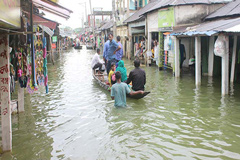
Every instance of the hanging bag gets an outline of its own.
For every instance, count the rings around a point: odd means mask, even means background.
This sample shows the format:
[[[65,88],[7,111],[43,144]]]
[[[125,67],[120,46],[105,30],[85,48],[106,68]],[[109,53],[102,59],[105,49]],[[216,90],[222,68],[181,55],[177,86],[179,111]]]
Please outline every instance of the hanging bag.
[[[221,34],[220,33],[214,45],[214,54],[217,56],[223,57],[226,52],[226,43],[227,37],[225,35]]]

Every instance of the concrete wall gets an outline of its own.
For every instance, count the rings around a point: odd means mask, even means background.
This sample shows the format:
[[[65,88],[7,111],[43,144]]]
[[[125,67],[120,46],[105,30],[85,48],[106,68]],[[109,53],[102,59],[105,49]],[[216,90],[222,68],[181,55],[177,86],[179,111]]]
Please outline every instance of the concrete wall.
[[[133,43],[132,39],[133,37],[132,30],[134,30],[134,27],[138,27],[145,26],[145,22],[146,23],[144,19],[143,21],[128,23],[128,40],[129,38],[127,45],[127,56],[130,60],[131,57],[134,53]],[[144,34],[143,35],[144,37]]]
[[[189,59],[193,57],[195,54],[195,50],[194,50],[195,48],[194,43],[195,41],[193,37],[187,37],[189,38],[184,37],[180,38],[181,42],[181,45],[182,43],[185,47],[186,57],[186,59],[183,63],[184,68],[185,67],[189,67]]]
[[[124,37],[127,37],[127,33],[128,29],[127,31],[127,26],[117,26],[117,36],[120,36],[121,38],[121,43],[123,47],[123,55],[126,56],[128,55],[126,54],[127,52],[125,48],[127,47],[125,47],[126,43],[125,44],[126,38]]]
[[[192,24],[200,23],[202,22],[201,20],[209,14],[213,12],[219,8],[223,6],[223,4],[215,4],[209,5],[197,4],[199,5],[194,5],[178,6],[174,7],[175,17],[175,26],[179,25],[183,25]]]
[[[148,32],[158,32],[158,10],[155,11],[147,14],[147,18]]]

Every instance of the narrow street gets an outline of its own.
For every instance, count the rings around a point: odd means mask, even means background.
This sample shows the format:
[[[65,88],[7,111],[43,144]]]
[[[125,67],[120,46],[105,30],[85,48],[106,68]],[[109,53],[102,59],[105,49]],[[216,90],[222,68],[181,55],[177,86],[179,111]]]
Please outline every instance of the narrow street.
[[[118,108],[114,107],[114,102],[110,99],[110,94],[99,86],[92,77],[91,66],[91,60],[95,52],[91,50],[87,50],[83,45],[83,49],[78,51],[74,49],[61,53],[60,57],[56,60],[55,65],[48,64],[49,76],[49,94],[44,94],[44,87],[32,95],[25,93],[25,112],[12,116],[13,138],[13,153],[8,152],[2,155],[1,159],[15,159],[19,160],[34,159],[86,159],[90,160],[95,159],[204,159],[212,158],[221,159],[239,159],[240,155],[240,137],[239,133],[240,125],[240,98],[239,83],[235,88],[228,97],[221,98],[221,82],[218,78],[211,80],[203,76],[201,88],[196,89],[194,76],[185,75],[180,79],[175,79],[170,72],[159,72],[157,67],[141,67],[147,72],[147,78],[146,89],[152,93],[140,100],[127,99],[128,108]],[[128,73],[133,69],[133,64],[131,61],[124,59]]]

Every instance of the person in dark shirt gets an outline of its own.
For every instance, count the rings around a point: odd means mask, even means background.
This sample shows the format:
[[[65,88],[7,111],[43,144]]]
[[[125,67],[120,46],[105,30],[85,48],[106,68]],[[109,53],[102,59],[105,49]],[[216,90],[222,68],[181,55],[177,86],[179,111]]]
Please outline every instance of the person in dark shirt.
[[[181,40],[179,41],[180,47],[180,69],[182,69],[182,67],[183,63],[186,58],[186,54],[185,47],[181,42]]]
[[[134,91],[138,91],[140,90],[144,91],[144,86],[146,82],[146,75],[144,70],[138,67],[140,67],[140,61],[139,59],[135,59],[134,62],[135,69],[131,71],[127,80],[127,84],[130,84],[128,83],[132,82],[132,88]]]

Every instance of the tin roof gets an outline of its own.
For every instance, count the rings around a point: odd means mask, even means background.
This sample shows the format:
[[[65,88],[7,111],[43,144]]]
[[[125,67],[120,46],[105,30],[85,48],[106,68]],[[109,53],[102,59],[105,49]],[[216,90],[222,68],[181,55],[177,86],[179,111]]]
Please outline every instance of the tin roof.
[[[195,26],[186,27],[179,29],[174,29],[174,31],[170,34],[172,35],[176,35],[176,36],[180,35],[195,36],[197,35],[210,36],[220,32],[240,32],[240,18],[236,18],[232,19],[224,19],[207,22],[205,22]]]
[[[42,10],[46,11],[61,17],[68,19],[70,18],[70,14],[74,12],[60,5],[49,0],[32,0],[33,4],[38,8]]]
[[[44,31],[45,32],[50,36],[52,37],[54,34],[54,32],[49,28],[43,25],[39,25]]]
[[[206,17],[205,20],[209,20],[218,18],[227,17],[238,16],[236,15],[240,16],[240,0],[235,0],[231,2],[222,7]]]
[[[143,13],[141,14],[145,14],[149,12],[153,11],[157,9],[173,6],[187,5],[200,4],[206,4],[221,3],[225,3],[229,1],[230,0],[162,0],[158,0],[156,4],[147,10]]]
[[[51,29],[56,29],[57,23],[57,22],[51,20],[41,16],[34,14],[33,15],[33,23],[36,24],[40,24],[47,27]]]
[[[158,1],[151,1],[151,2],[147,4],[147,5],[136,12],[124,21],[124,23],[129,23],[134,21],[139,20],[142,18],[144,13],[151,8],[156,4],[157,4]]]
[[[113,27],[113,21],[111,20],[107,22],[99,28],[101,29],[99,30],[105,30],[110,28]]]

